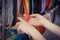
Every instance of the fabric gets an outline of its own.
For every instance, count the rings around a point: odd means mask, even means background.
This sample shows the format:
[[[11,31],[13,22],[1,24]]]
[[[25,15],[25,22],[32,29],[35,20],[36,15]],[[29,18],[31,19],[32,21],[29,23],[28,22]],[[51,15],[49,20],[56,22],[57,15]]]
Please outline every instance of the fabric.
[[[23,19],[26,19],[24,20],[28,22],[30,20],[29,9],[29,0],[25,0],[23,1],[24,11],[24,15]]]
[[[12,25],[10,26],[14,26],[16,24],[17,14],[17,0],[14,0],[13,3],[13,18]]]
[[[51,3],[51,8],[52,10],[55,6],[54,3],[55,5],[55,0],[52,0]]]
[[[6,40],[30,40],[28,35],[24,33],[18,34],[16,29],[11,29],[13,30],[8,30],[6,33]]]
[[[13,0],[7,0],[7,5],[6,3],[7,8],[6,12],[7,11],[6,17],[8,21],[7,20],[7,25],[10,25],[8,26],[9,28],[12,24],[13,18]]]
[[[29,14],[33,14],[34,12],[34,1],[33,0],[29,0]]]
[[[45,11],[49,9],[50,0],[47,0],[47,4],[45,8]]]
[[[15,30],[10,30],[6,31],[6,40],[18,40],[17,35],[17,30],[13,29]]]
[[[44,10],[45,12],[45,9],[48,4],[49,0],[42,0],[41,3],[42,3],[41,6],[41,12],[40,12],[41,14]]]
[[[29,13],[32,14],[32,8],[33,10],[32,5],[32,0],[29,0]]]
[[[22,1],[21,0],[17,0],[17,17],[20,17],[21,11],[20,13],[20,9]]]
[[[34,13],[34,1],[32,0],[32,13]]]
[[[29,40],[29,36],[27,34],[23,33],[18,35],[22,37],[22,40]],[[20,39],[20,38],[19,37],[19,39]]]
[[[41,9],[41,3],[42,5],[41,1],[43,0],[33,0],[34,4],[34,13],[40,13]]]

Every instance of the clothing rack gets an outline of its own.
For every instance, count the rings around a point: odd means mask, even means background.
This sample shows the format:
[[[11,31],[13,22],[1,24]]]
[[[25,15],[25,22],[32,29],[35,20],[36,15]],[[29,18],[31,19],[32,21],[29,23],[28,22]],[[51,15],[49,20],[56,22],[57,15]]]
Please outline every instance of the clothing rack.
[[[42,10],[42,11],[46,11],[45,5],[48,7],[47,9],[49,9],[51,6],[55,7],[53,5],[48,6],[50,3],[48,4],[46,3],[46,4],[44,3],[43,2],[45,2],[46,0],[43,0],[43,1],[42,0],[39,0],[37,1],[36,0],[34,1],[34,0],[29,0],[29,2],[26,3],[31,6],[29,6],[31,8],[28,10],[28,12],[25,13],[28,13],[28,16],[29,16],[29,13],[40,13],[40,11]],[[1,26],[2,26],[2,40],[7,40],[5,39],[5,33],[6,31],[5,31],[5,28],[7,26],[7,19],[6,20],[7,10],[6,9],[8,8],[6,7],[6,2],[7,0],[2,0],[2,25]],[[20,10],[21,8],[19,8],[20,7],[20,4],[22,5],[21,3],[17,3],[17,2],[21,2],[22,0],[19,0],[17,1],[17,0],[13,0],[13,16],[15,17],[13,18],[12,26],[14,26],[16,23],[17,16],[19,12],[21,14]],[[43,5],[42,9],[41,9],[41,5]],[[53,2],[53,1],[50,1],[48,0],[49,2]],[[43,4],[41,4],[41,1],[42,1]],[[55,3],[53,3],[54,5]],[[37,5],[38,3],[39,5]],[[20,14],[19,16],[21,16]],[[25,11],[25,10],[22,10]],[[17,5],[17,4],[19,4]],[[37,9],[35,10],[35,9]],[[26,1],[26,0],[25,0]],[[32,3],[31,2],[32,2]],[[28,4],[29,3],[29,4]],[[30,3],[31,3],[31,4]],[[40,4],[41,4],[41,5]],[[45,4],[45,5],[44,5]],[[47,5],[46,4],[47,4]],[[28,8],[27,8],[28,9]],[[37,11],[36,10],[37,10]],[[31,12],[30,12],[31,11]]]

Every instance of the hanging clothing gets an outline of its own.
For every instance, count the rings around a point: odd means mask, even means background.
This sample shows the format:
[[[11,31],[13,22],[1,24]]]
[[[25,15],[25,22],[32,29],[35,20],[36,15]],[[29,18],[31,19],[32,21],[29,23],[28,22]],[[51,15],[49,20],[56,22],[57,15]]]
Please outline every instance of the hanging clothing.
[[[48,0],[48,3],[45,9],[46,10],[50,9],[49,8],[50,0]]]
[[[9,24],[8,28],[9,27],[12,25],[13,17],[13,0],[7,0],[6,7],[6,13],[7,11],[6,16],[7,22],[6,20],[7,24],[8,26]]]
[[[58,0],[51,0],[50,5],[49,11],[50,10],[57,6]]]
[[[56,6],[55,3],[56,0],[51,0],[51,8],[49,9],[52,9]]]
[[[34,0],[29,0],[29,14],[33,14],[34,12]]]
[[[42,3],[41,6],[41,12],[40,12],[41,14],[44,10],[45,12],[45,9],[48,4],[49,0],[42,0],[41,3]]]
[[[29,13],[32,14],[32,8],[33,10],[32,5],[32,0],[29,0]]]
[[[23,19],[28,22],[30,20],[29,9],[29,0],[24,0],[23,3],[24,10],[24,14]]]
[[[17,14],[17,0],[14,0],[13,3],[13,18],[12,25],[10,26],[14,26],[16,24]]]
[[[32,15],[34,12],[34,0],[32,0]]]
[[[34,13],[40,13],[41,9],[41,1],[43,0],[33,0],[34,2]]]

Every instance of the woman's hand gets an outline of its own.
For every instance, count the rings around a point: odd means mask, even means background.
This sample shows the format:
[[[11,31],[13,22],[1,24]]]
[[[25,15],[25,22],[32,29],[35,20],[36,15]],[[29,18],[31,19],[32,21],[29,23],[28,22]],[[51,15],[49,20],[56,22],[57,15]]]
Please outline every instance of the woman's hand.
[[[46,18],[38,14],[33,14],[32,13],[31,18],[29,22],[30,25],[37,26],[43,26],[44,23],[48,21]]]
[[[19,32],[20,31],[24,31],[22,32],[28,33],[31,29],[32,28],[28,26],[30,26],[27,22],[22,19],[23,18],[18,17],[17,19],[20,21],[16,23],[16,27],[18,31]]]
[[[19,16],[18,19],[20,22],[19,21],[16,25],[16,27],[19,33],[19,29],[20,30],[29,35],[35,40],[41,40],[39,39],[44,40],[46,39],[34,28],[34,27],[30,25],[25,21],[21,18]]]

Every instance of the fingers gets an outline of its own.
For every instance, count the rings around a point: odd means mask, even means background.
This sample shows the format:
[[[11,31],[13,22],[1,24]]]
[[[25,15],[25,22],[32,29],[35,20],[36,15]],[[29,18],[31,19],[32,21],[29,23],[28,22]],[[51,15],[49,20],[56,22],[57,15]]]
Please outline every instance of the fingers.
[[[37,17],[42,17],[42,15],[36,14],[31,14],[33,15],[29,15],[34,18]]]
[[[21,22],[25,22],[21,17],[17,17],[17,19]]]
[[[33,14],[30,16],[36,16],[40,14],[38,14]]]
[[[37,14],[33,14],[29,16],[33,17],[31,16],[37,16]]]
[[[37,16],[37,14],[33,14],[29,16],[32,18],[36,18]]]

